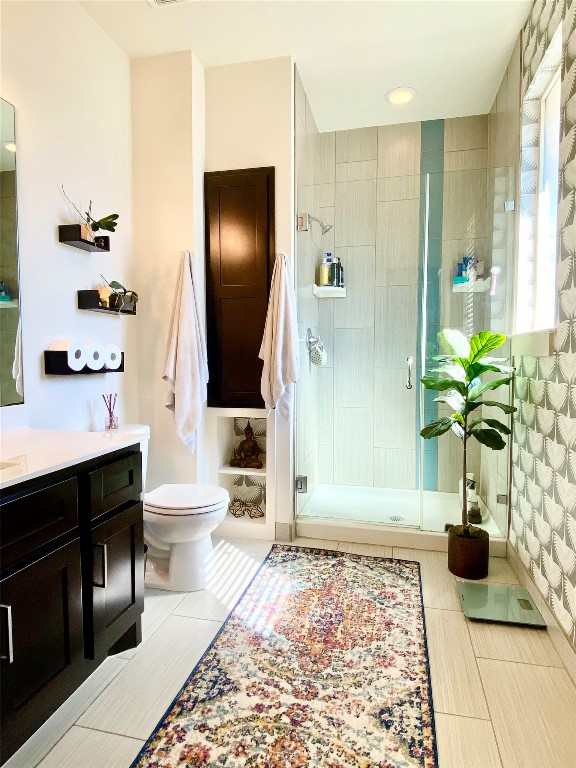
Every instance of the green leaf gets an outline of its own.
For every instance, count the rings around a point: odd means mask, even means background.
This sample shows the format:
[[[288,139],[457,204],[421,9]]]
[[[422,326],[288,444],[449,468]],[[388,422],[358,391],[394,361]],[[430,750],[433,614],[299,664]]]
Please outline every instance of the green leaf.
[[[479,442],[494,450],[502,450],[507,444],[497,430],[493,429],[476,429],[469,432],[469,434],[473,435]]]
[[[448,417],[432,422],[421,430],[420,434],[423,438],[427,439],[441,435],[451,429],[454,422],[453,418]]]
[[[471,380],[480,376],[484,373],[491,371],[506,374],[514,373],[514,367],[489,363],[481,363],[477,362],[469,365],[468,372],[469,378]]]
[[[469,401],[475,401],[484,391],[496,389],[503,385],[509,384],[512,380],[511,376],[506,378],[500,379],[476,385],[469,390],[468,397]]]
[[[120,291],[126,294],[126,290],[124,286],[117,281],[112,281],[108,283],[109,287],[113,289],[115,291]]]
[[[469,362],[472,363],[476,362],[493,350],[501,346],[506,340],[506,336],[502,334],[498,334],[488,331],[484,331],[473,336],[470,341],[470,349]]]
[[[459,413],[462,413],[465,405],[465,399],[457,390],[453,389],[445,394],[435,398],[435,402],[443,402],[450,406],[453,410]]]
[[[503,434],[508,435],[512,434],[510,428],[498,420],[489,418],[490,419],[484,419],[485,423],[502,433]]]
[[[487,418],[489,419],[478,419],[469,424],[469,431],[473,431],[474,427],[481,423],[484,423],[497,430],[503,434],[510,435],[511,431],[508,427],[499,421],[495,419]]]
[[[433,369],[429,372],[440,373],[455,381],[459,381],[465,384],[466,378],[466,372],[460,364],[454,363],[447,363],[438,368]]]
[[[468,359],[471,352],[470,343],[464,334],[457,330],[453,329],[445,329],[438,334],[438,339],[441,346],[448,351],[449,354],[459,358]]]
[[[454,382],[449,379],[437,376],[424,376],[421,380],[422,384],[428,389],[439,391],[443,391],[455,388],[454,387]]]
[[[483,405],[489,407],[496,407],[501,409],[504,413],[511,414],[516,412],[517,408],[514,406],[496,401],[485,401],[477,400],[474,405]]]

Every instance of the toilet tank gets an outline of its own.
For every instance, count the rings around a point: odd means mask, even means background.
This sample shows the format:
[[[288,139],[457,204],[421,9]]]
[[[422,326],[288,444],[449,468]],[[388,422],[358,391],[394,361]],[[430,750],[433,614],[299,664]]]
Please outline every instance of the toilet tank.
[[[150,428],[148,425],[136,424],[130,424],[122,427],[122,432],[134,435],[138,437],[140,444],[140,448],[142,455],[142,483],[143,491],[146,491],[147,468],[148,448],[148,443],[150,436]]]

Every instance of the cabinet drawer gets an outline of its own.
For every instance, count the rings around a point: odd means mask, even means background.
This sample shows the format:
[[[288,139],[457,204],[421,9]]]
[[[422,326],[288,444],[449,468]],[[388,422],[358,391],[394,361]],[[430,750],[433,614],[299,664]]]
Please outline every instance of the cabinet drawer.
[[[129,501],[139,499],[142,489],[141,452],[136,452],[128,456],[89,473],[91,508],[91,518],[93,519]]]
[[[78,485],[75,477],[38,490],[34,490],[20,497],[4,502],[0,507],[0,555],[3,569],[8,567],[36,549],[48,543],[78,526]]]

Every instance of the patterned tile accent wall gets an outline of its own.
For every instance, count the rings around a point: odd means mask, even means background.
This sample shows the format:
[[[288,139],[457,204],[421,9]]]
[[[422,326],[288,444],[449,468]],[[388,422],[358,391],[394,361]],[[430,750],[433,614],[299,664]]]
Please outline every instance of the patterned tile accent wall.
[[[550,357],[523,357],[518,361],[515,400],[517,407],[513,447],[512,515],[509,538],[572,643],[576,646],[576,273],[574,262],[576,257],[576,224],[574,206],[576,173],[576,2],[544,2],[537,0],[523,32],[522,93],[526,92],[558,24],[562,22],[562,132],[560,154],[561,183],[559,257],[559,323],[556,339],[556,353]]]

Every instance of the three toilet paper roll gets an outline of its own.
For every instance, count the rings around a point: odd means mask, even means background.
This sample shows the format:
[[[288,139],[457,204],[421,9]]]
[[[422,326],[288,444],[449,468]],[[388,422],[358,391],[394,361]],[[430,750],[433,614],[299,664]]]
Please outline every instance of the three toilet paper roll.
[[[114,344],[104,345],[91,340],[69,339],[63,339],[52,342],[47,349],[54,351],[65,351],[67,355],[67,363],[69,368],[76,372],[82,371],[86,366],[93,371],[100,371],[105,367],[110,370],[118,370],[122,362],[122,353],[118,346]]]

